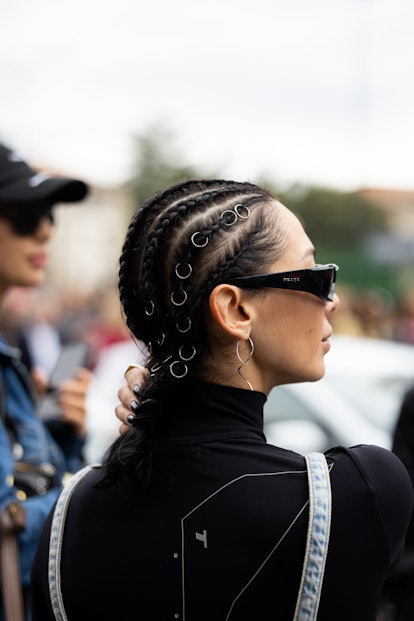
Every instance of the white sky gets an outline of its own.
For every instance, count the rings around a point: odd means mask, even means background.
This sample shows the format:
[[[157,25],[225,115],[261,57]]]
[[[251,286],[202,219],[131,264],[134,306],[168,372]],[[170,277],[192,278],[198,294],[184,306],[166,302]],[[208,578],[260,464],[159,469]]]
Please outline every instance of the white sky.
[[[0,138],[23,153],[32,164],[56,168],[100,185],[124,181],[130,173],[131,134],[144,131],[151,123],[165,123],[174,130],[185,162],[243,180],[264,172],[280,183],[299,181],[353,189],[365,185],[414,189],[414,2],[410,0],[254,0],[154,0],[147,2],[135,0],[0,0]]]

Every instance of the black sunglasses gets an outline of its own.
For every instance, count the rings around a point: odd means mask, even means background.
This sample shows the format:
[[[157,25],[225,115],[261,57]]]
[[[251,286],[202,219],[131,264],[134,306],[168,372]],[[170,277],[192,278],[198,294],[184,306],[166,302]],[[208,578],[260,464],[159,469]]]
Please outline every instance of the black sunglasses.
[[[36,205],[29,204],[31,205],[7,206],[0,206],[0,218],[5,219],[9,222],[14,233],[21,236],[29,236],[36,232],[42,219],[47,218],[54,225],[53,205],[46,204]]]
[[[240,277],[226,280],[226,284],[232,284],[244,288],[258,288],[267,287],[285,289],[308,292],[322,299],[333,302],[336,277],[336,271],[340,268],[335,264],[328,264],[324,265],[318,264],[311,268],[293,271]]]

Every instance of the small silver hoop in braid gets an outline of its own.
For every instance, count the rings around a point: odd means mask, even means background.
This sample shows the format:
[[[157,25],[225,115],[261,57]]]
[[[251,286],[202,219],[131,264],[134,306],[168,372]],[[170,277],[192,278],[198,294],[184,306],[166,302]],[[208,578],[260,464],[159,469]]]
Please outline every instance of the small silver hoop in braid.
[[[233,210],[225,210],[221,215],[222,220],[223,218],[224,220],[227,214],[231,217],[226,219],[228,220],[224,222],[225,226],[232,226],[237,220],[237,213]]]
[[[196,231],[191,237],[191,241],[194,246],[198,248],[202,248],[206,246],[209,240],[209,239],[206,235],[204,238],[204,243],[197,243],[196,240],[196,236],[202,236],[202,234],[200,231]]]
[[[175,267],[175,273],[178,278],[183,280],[188,279],[192,272],[192,266],[189,264],[185,264],[177,263]],[[183,267],[183,266],[187,268],[187,272],[183,273],[185,274],[180,273],[179,269]]]
[[[187,317],[183,319],[187,322],[187,325],[183,326],[184,325],[180,325],[179,320],[183,318],[179,318],[176,322],[176,325],[177,331],[183,334],[188,333],[191,328],[191,321],[190,317],[187,316]]]
[[[181,345],[179,349],[179,356],[182,360],[186,362],[190,361],[194,358],[196,354],[196,350],[194,346],[192,345]],[[185,354],[184,350],[187,346],[189,350],[190,348],[190,353]]]
[[[250,209],[246,206],[241,205],[243,204],[237,204],[234,208],[234,210],[238,217],[242,219],[246,219],[249,218],[250,214],[251,214]]]
[[[154,312],[155,306],[154,308],[154,304],[152,300],[149,300],[149,303],[144,306],[146,316],[152,316]]]
[[[254,389],[250,381],[245,377],[241,371],[242,367],[247,365],[249,361],[252,357],[254,352],[254,344],[252,339],[248,336],[248,340],[250,344],[251,350],[249,353],[247,359],[243,360],[240,355],[239,348],[241,342],[242,341],[238,340],[236,346],[236,353],[237,357],[241,364],[238,368],[238,373],[243,380],[247,383],[251,391],[255,390]]]
[[[188,372],[188,368],[186,364],[180,360],[176,360],[171,363],[169,368],[172,376],[177,379],[180,379],[186,376]],[[182,373],[180,374],[175,371],[174,368],[175,365],[179,365],[184,369]]]
[[[174,298],[175,292],[172,292],[170,296],[171,301],[173,305],[177,307],[182,306],[184,305],[187,300],[187,294],[185,290],[182,290],[181,292],[183,296],[183,298],[182,300],[177,302]]]

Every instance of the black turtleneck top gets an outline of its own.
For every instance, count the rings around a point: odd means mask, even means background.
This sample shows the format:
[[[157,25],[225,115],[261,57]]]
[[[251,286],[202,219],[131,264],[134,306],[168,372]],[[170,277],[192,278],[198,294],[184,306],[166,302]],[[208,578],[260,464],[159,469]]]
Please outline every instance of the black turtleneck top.
[[[69,621],[175,621],[220,621],[269,620],[292,621],[302,569],[307,529],[308,484],[304,459],[298,454],[267,444],[263,432],[263,408],[266,398],[263,393],[195,382],[171,394],[169,410],[162,413],[153,451],[153,468],[150,486],[141,492],[119,487],[96,488],[100,469],[94,470],[82,481],[72,497],[65,526],[62,559],[62,590]],[[385,449],[364,445],[348,448],[337,447],[327,452],[332,488],[332,526],[318,621],[374,621],[382,583],[400,551],[412,508],[412,487],[406,471],[397,457]],[[46,578],[50,522],[49,518],[39,546],[33,572],[33,621],[53,621]]]

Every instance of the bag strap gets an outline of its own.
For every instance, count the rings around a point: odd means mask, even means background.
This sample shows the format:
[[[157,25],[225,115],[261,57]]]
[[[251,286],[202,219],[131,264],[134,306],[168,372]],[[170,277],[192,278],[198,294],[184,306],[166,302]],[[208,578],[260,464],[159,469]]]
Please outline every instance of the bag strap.
[[[84,477],[99,464],[91,464],[83,468],[73,475],[66,484],[61,493],[58,499],[53,513],[50,537],[48,573],[49,590],[51,603],[56,621],[67,621],[67,617],[64,606],[61,585],[61,576],[60,571],[62,543],[66,516],[71,498],[75,490]]]
[[[2,583],[2,590],[4,610],[7,621],[25,621],[24,598],[21,582],[20,569],[20,564],[18,540],[18,532],[24,529],[25,525],[25,511],[21,504],[12,501],[3,511],[0,516],[0,559]]]
[[[295,612],[294,621],[315,621],[317,616],[328,548],[330,531],[332,501],[329,472],[324,453],[313,452],[304,456],[307,466],[309,489],[309,518],[306,549],[301,582]]]

